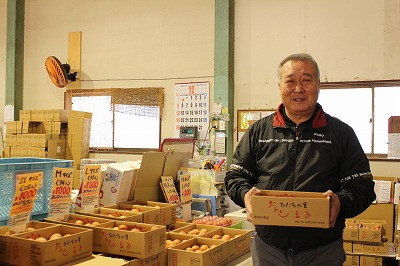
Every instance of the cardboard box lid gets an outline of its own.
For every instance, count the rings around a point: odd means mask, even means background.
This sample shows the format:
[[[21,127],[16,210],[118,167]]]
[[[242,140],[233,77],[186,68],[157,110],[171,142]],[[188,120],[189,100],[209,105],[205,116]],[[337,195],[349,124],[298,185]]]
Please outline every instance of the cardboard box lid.
[[[160,189],[159,183],[163,172],[166,155],[162,152],[145,152],[142,157],[142,161],[136,181],[134,193],[134,200],[144,200],[159,201]]]
[[[194,148],[194,140],[185,138],[167,138],[162,141],[161,146],[161,151],[165,153],[166,155],[165,163],[163,172],[162,176],[176,176],[177,172],[183,165],[186,160],[193,158]]]

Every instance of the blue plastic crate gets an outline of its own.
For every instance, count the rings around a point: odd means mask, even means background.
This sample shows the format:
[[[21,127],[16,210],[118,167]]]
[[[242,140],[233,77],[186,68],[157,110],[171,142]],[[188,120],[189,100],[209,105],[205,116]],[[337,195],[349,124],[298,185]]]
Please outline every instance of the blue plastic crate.
[[[15,183],[15,178],[16,174],[31,172],[38,172],[43,171],[43,186],[38,191],[32,212],[32,216],[44,217],[48,214],[51,190],[52,185],[53,169],[55,167],[68,168],[72,167],[73,160],[66,160],[42,158],[0,158],[0,225],[6,225],[8,222],[9,214],[15,191],[16,184]]]

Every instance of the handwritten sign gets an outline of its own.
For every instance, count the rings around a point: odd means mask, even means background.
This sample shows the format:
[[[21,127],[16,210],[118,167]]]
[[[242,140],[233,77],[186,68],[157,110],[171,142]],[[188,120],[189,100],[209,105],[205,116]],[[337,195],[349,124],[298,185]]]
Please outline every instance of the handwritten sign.
[[[280,191],[272,191],[264,190],[259,194],[252,196],[253,216],[252,222],[256,225],[280,225],[289,226],[310,227],[329,228],[329,220],[330,202],[329,197],[323,196],[323,193],[315,192]]]
[[[180,199],[175,186],[172,176],[161,176],[161,184],[166,197],[166,200],[170,203],[176,204],[179,205],[181,204]]]
[[[180,175],[180,186],[181,202],[184,206],[184,204],[188,204],[192,202],[192,197],[191,182],[191,178],[190,174],[182,174],[184,175]]]
[[[101,181],[101,165],[85,165],[84,168],[83,180],[82,182],[81,189],[82,209],[86,211],[90,211],[94,209],[99,203],[100,179]]]
[[[71,198],[71,194],[73,179],[73,168],[59,168],[55,167],[53,170],[52,188],[51,193],[50,202],[50,206],[49,217],[61,217],[69,213],[70,207]]]
[[[16,226],[20,225],[25,224],[29,221],[31,212],[33,208],[37,193],[43,178],[43,172],[35,172],[31,173],[17,174],[16,177],[16,186],[15,193],[13,201],[10,212],[10,216],[8,226]]]

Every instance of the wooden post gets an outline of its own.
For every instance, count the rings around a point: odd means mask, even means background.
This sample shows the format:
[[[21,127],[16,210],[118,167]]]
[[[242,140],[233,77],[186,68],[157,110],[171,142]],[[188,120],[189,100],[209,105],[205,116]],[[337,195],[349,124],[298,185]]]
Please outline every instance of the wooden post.
[[[67,89],[81,89],[80,78],[81,80],[81,48],[82,36],[82,32],[78,31],[80,32],[69,32],[68,35],[68,64],[69,64],[71,68],[70,73],[78,72],[77,73],[77,80],[73,82],[69,82],[67,85]]]

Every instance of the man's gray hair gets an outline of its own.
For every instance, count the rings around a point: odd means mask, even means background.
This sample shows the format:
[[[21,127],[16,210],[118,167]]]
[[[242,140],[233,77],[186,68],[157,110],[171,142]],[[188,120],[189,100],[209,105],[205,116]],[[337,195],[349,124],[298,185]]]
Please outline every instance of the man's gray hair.
[[[296,53],[298,54],[294,54],[290,55],[283,60],[282,61],[279,65],[278,71],[278,75],[279,81],[281,78],[281,69],[284,64],[289,61],[307,61],[313,64],[315,71],[316,76],[319,80],[320,76],[320,74],[318,65],[316,61],[314,60],[312,56],[306,53]]]

